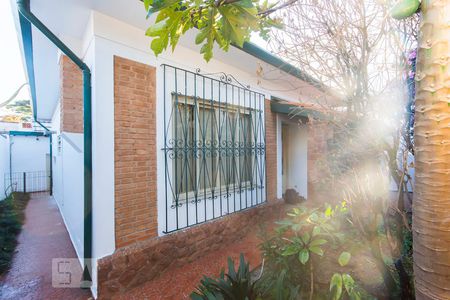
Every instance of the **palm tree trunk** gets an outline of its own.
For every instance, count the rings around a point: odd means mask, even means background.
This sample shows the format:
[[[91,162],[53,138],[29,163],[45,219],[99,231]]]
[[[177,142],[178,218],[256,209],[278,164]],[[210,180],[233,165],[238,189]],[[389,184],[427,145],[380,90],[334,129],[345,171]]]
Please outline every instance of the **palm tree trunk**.
[[[416,98],[415,133],[415,188],[413,206],[413,241],[416,299],[450,299],[450,105],[450,69],[449,65],[450,39],[450,0],[422,0],[422,7],[423,19],[421,25],[416,80],[418,81]]]

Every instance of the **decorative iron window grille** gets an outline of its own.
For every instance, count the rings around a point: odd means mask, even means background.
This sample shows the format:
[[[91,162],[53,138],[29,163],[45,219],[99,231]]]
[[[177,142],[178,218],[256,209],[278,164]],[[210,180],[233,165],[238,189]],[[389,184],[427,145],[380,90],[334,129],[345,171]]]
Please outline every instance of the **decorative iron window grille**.
[[[194,72],[163,64],[164,90],[164,142],[165,194],[165,228],[164,233],[168,233],[258,205],[266,201],[266,191],[264,99],[264,95],[241,85],[232,76],[224,74],[201,74],[199,69]]]

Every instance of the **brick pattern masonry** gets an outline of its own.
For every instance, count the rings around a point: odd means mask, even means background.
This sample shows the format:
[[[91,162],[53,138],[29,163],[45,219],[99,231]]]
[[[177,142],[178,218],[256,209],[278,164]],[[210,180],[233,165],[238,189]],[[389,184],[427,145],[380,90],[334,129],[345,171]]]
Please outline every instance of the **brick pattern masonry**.
[[[283,201],[275,201],[242,212],[231,214],[215,220],[159,238],[155,238],[133,244],[118,250],[112,255],[101,259],[98,264],[98,296],[103,299],[108,299],[126,292],[144,283],[155,279],[163,275],[166,270],[170,272],[175,268],[180,268],[190,263],[194,263],[209,253],[220,250],[229,245],[244,238],[250,232],[256,230],[263,224],[272,225],[274,220],[284,216],[286,208]],[[253,258],[247,257],[255,261],[260,261],[261,257]]]
[[[277,122],[276,113],[271,112],[270,104],[270,100],[265,100],[265,114],[266,136],[266,171],[267,193],[268,201],[274,201],[277,197],[277,138],[276,139]]]
[[[63,55],[60,58],[60,112],[60,129],[62,132],[83,133],[83,112],[82,89],[82,72],[67,56]]]
[[[116,56],[114,60],[114,98],[115,170],[115,225],[116,249],[135,242],[157,236],[156,166],[156,118],[155,114],[156,100],[156,68]]]

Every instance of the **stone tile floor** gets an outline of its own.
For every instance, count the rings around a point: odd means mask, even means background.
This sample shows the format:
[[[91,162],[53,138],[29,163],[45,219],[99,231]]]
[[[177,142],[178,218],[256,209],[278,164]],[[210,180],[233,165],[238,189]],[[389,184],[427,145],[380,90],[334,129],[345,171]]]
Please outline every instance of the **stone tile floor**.
[[[51,268],[52,264],[52,258],[75,258],[76,254],[54,199],[47,194],[43,193],[36,193],[31,195],[31,198],[25,211],[26,216],[25,223],[18,238],[19,243],[14,256],[11,269],[0,278],[0,299],[87,299],[91,297],[90,291],[77,288],[53,288]]]

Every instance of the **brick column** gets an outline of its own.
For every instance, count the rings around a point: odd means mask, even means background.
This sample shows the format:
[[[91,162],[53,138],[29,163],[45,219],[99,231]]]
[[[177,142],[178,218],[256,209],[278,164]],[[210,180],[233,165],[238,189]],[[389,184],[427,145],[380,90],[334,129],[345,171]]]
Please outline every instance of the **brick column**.
[[[119,248],[137,241],[157,236],[156,160],[156,68],[116,56],[114,56],[114,96],[115,172],[115,227],[116,247]]]
[[[63,55],[60,58],[60,131],[64,132],[83,133],[83,109],[82,90],[83,92],[82,83],[82,72],[67,56]]]
[[[266,140],[266,171],[267,193],[268,201],[273,201],[277,199],[277,131],[276,113],[271,112],[270,104],[270,100],[265,100],[265,118]]]

